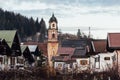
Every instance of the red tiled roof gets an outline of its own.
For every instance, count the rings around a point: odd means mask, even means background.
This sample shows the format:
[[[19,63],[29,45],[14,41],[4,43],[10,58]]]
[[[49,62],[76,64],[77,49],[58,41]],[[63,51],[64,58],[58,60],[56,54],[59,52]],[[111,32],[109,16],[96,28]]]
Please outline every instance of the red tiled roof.
[[[93,42],[92,40],[92,45],[94,53],[95,52],[106,52],[106,48],[107,42],[106,40],[94,40]]]
[[[65,56],[55,56],[52,58],[56,61],[63,61],[64,57]]]
[[[41,50],[45,56],[48,56],[47,51],[47,43],[43,43],[33,42],[24,42],[24,45],[38,45],[39,50]]]
[[[77,59],[73,59],[68,56],[55,56],[53,57],[55,61],[57,61],[68,62],[75,61]]]
[[[117,48],[120,47],[120,33],[108,33],[108,46],[111,47]]]
[[[42,52],[43,50],[43,54],[46,56],[48,56],[47,49],[47,43],[40,43],[39,42],[38,47]]]
[[[58,50],[58,54],[60,55],[65,54],[72,55],[74,52],[75,48],[67,47],[59,47]]]
[[[75,48],[67,47],[59,47],[58,50],[59,57],[61,57],[60,61],[62,61],[67,62],[72,60],[71,57],[71,56],[74,52]],[[57,62],[57,58],[56,56],[56,60]]]

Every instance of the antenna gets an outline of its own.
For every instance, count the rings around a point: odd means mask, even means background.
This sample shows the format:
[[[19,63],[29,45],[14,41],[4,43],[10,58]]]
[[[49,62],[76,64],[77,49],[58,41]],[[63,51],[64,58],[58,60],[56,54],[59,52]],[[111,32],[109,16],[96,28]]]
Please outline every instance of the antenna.
[[[91,28],[89,26],[89,33],[88,38],[91,38]]]

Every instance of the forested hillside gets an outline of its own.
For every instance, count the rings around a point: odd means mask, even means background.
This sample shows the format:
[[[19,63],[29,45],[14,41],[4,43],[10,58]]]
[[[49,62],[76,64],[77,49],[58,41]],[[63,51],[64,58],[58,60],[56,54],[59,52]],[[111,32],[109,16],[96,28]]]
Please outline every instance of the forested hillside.
[[[31,37],[36,36],[34,35],[38,32],[40,32],[40,34],[44,35],[40,37],[44,38],[46,33],[46,27],[45,22],[42,18],[40,22],[39,23],[38,17],[35,21],[32,17],[30,18],[26,18],[28,17],[23,16],[20,14],[8,11],[3,11],[5,10],[0,9],[0,30],[18,30],[19,33],[22,40],[28,38],[26,37]]]

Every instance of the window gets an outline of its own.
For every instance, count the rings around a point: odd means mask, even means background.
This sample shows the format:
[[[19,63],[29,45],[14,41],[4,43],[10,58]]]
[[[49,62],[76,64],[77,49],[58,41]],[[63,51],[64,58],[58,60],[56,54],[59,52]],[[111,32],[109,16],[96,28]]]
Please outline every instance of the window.
[[[60,62],[57,67],[58,70],[61,70],[62,68],[62,64]]]
[[[8,57],[6,56],[4,56],[4,64],[8,64]]]
[[[77,64],[75,64],[74,67],[76,70],[78,68]]]
[[[114,56],[116,55],[112,56],[112,60],[115,61],[116,60],[116,56]]]
[[[2,65],[3,61],[3,57],[0,57],[0,62]]]
[[[11,65],[15,65],[15,57],[11,57],[10,61],[11,63]]]
[[[52,24],[52,27],[55,27],[55,24]]]
[[[53,38],[55,38],[55,34],[53,32],[52,37]]]
[[[17,63],[23,64],[24,62],[24,60],[22,59],[17,58]]]
[[[98,57],[95,57],[95,61],[94,66],[97,70],[98,69],[100,68],[100,56],[98,54]]]
[[[110,57],[104,57],[104,60],[110,60]]]
[[[87,65],[88,63],[88,61],[86,60],[80,60],[80,64],[83,65]]]
[[[97,56],[95,59],[95,62],[99,62],[100,60],[99,56],[98,58]]]
[[[100,67],[100,56],[99,56],[95,58],[95,68],[99,69]]]

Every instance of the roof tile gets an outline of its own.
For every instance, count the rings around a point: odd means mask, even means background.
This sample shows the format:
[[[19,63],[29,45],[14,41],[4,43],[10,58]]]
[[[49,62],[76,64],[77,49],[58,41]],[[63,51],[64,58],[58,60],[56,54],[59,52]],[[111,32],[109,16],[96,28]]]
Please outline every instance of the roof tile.
[[[120,48],[120,33],[108,33],[108,43],[109,47],[119,48],[118,47]]]
[[[106,52],[106,48],[107,42],[106,40],[94,40],[93,42],[92,40],[92,45],[94,53],[95,52]]]
[[[59,47],[58,50],[58,54],[60,55],[65,54],[72,55],[74,52],[75,48],[67,47]]]

